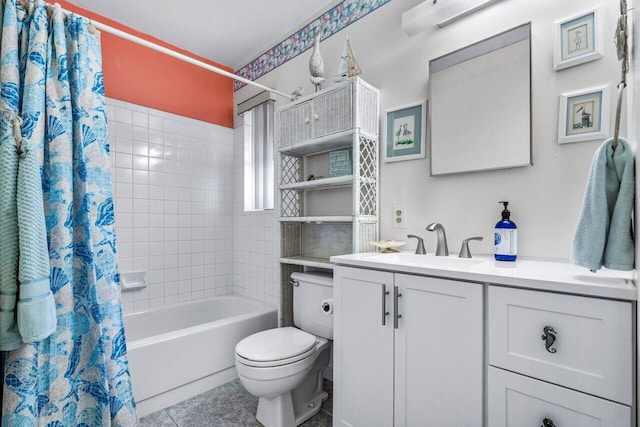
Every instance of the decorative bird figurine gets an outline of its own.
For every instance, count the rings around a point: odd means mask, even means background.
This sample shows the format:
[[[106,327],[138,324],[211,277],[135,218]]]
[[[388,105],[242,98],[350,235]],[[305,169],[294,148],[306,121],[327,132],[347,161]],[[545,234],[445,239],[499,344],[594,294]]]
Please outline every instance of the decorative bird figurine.
[[[321,83],[325,80],[323,76],[324,74],[324,65],[323,60],[321,56],[319,47],[320,45],[320,34],[317,34],[314,41],[314,46],[312,54],[310,60],[309,65],[309,69],[311,76],[310,80],[315,86],[317,93],[321,88]]]
[[[298,88],[291,93],[292,100],[296,100],[300,98],[302,95],[304,91],[304,90],[301,85]]]

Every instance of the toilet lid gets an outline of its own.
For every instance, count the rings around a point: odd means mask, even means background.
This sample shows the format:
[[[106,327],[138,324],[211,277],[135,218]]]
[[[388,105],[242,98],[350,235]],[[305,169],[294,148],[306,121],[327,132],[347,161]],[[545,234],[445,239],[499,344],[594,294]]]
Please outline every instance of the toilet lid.
[[[245,338],[238,343],[236,347],[236,353],[243,358],[253,361],[262,362],[282,360],[291,358],[308,351],[316,345],[316,336],[292,327],[283,327],[264,331],[257,333]]]

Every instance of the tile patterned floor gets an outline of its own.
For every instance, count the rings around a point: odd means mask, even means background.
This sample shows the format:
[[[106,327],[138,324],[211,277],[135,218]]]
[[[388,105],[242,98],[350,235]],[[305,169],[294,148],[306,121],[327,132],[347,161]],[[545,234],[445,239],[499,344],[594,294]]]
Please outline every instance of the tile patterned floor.
[[[236,379],[192,398],[144,417],[140,419],[138,427],[259,427],[263,425],[254,418],[259,400],[245,391],[238,379]],[[323,403],[322,408],[319,413],[301,425],[303,427],[332,427],[332,382],[325,380],[324,388],[329,394],[329,399]]]

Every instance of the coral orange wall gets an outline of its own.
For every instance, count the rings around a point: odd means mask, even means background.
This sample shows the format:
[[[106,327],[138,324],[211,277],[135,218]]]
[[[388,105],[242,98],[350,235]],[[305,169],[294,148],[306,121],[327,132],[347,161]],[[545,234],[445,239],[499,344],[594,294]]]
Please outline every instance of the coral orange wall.
[[[117,99],[228,127],[233,127],[233,80],[214,73],[177,59],[107,33],[103,31],[101,35],[105,89],[107,97]],[[65,0],[57,0],[63,8],[116,28],[210,64],[232,72],[230,68],[215,63],[166,43],[104,17],[74,5]]]

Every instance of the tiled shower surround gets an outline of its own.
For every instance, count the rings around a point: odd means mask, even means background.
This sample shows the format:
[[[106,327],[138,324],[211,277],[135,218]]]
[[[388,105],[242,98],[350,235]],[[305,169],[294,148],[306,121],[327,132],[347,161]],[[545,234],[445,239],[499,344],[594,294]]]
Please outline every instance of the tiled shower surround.
[[[122,292],[124,313],[234,292],[234,217],[234,130],[108,98],[109,137],[114,185],[118,258],[120,273],[147,271],[147,288]],[[250,267],[245,273],[254,274]]]
[[[280,278],[279,263],[280,241],[276,210],[244,212],[243,176],[244,172],[244,129],[242,125],[235,129],[234,136],[234,181],[235,185],[233,214],[234,228],[234,250],[233,254],[234,270],[234,292],[279,306],[280,300]]]
[[[278,305],[280,300],[279,241],[275,210],[260,212],[243,212],[243,126],[232,129],[112,99],[107,99],[111,156],[114,186],[118,259],[121,273],[147,271],[148,288],[121,292],[125,313],[233,292]]]

